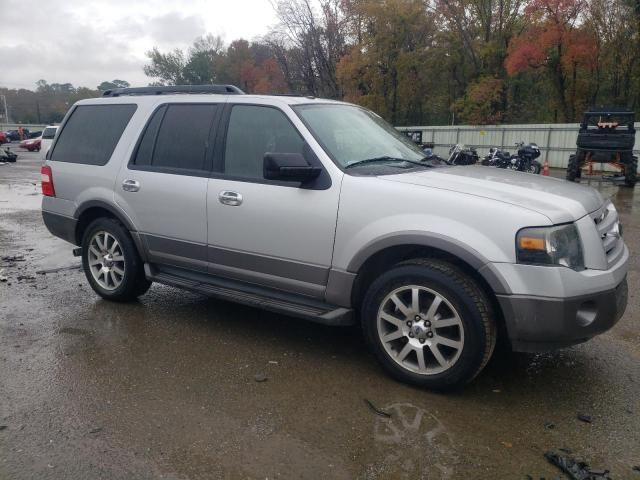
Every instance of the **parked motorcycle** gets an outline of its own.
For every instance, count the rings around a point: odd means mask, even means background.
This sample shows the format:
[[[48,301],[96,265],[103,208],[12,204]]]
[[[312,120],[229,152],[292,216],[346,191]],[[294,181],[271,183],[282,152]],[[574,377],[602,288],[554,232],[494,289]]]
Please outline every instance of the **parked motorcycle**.
[[[422,149],[424,154],[422,161],[427,162],[439,164],[445,164],[448,162],[447,161],[434,153],[432,147],[428,145],[429,146],[426,146]]]
[[[447,162],[452,165],[471,165],[476,163],[480,160],[476,150],[473,148],[465,148],[465,145],[461,144],[457,144],[452,146],[449,152],[449,157]]]
[[[5,148],[0,149],[0,162],[16,162],[17,158],[17,154],[11,151],[9,147],[5,147]]]
[[[515,144],[518,149],[516,155],[511,155],[509,152],[501,150],[495,147],[491,147],[488,155],[483,158],[482,165],[500,168],[506,168],[534,174],[539,174],[542,167],[540,163],[534,159],[540,156],[539,147],[534,143],[524,144],[524,142],[520,142]]]
[[[541,170],[542,166],[538,161],[534,160],[539,157],[541,153],[537,144],[535,143],[524,144],[524,142],[520,142],[515,144],[518,148],[516,161],[512,163],[516,170],[534,174],[539,174]]]
[[[510,152],[501,150],[496,147],[491,147],[488,155],[483,158],[481,164],[485,166],[490,166],[498,168],[511,168],[512,162],[512,156]]]

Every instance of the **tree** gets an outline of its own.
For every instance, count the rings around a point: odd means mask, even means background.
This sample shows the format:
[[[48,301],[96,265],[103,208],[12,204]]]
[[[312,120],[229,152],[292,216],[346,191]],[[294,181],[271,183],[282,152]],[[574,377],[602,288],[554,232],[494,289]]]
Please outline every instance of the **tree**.
[[[395,124],[407,122],[423,122],[427,92],[436,84],[433,80],[437,77],[431,68],[434,27],[433,15],[427,15],[422,0],[390,0],[384,3],[373,0],[362,0],[349,4],[348,17],[361,19],[351,26],[351,35],[359,40],[339,62],[337,76],[345,91],[345,98],[373,109]]]
[[[130,83],[126,81],[122,80],[115,79],[111,81],[104,81],[99,85],[97,86],[97,90],[103,92],[107,90],[110,90],[118,88],[126,88],[130,87]]]
[[[593,32],[588,30],[580,21],[586,4],[581,0],[533,0],[524,11],[530,17],[530,27],[511,41],[505,63],[506,71],[512,76],[530,70],[541,70],[548,76],[555,90],[557,105],[562,115],[562,121],[571,121],[577,119],[578,104],[577,97],[579,88],[583,99],[590,86],[590,75],[579,75],[597,70],[597,46]]]
[[[275,6],[280,26],[270,34],[271,41],[280,47],[285,46],[289,51],[283,56],[281,48],[276,58],[283,72],[287,72],[287,84],[297,86],[302,93],[333,98],[339,98],[343,95],[337,77],[337,65],[346,50],[346,32],[347,22],[343,13],[340,0],[318,0],[319,10],[313,8],[311,0],[279,0]]]
[[[170,84],[177,85],[185,83],[183,73],[187,63],[184,52],[178,48],[170,52],[166,53],[161,52],[155,47],[146,53],[147,56],[150,60],[151,64],[143,67],[144,72],[147,76],[152,77],[157,79],[158,83],[163,84]]]
[[[503,101],[504,83],[501,79],[487,76],[479,79],[471,83],[467,89],[465,95],[454,104],[454,109],[458,114],[459,118],[464,122],[476,125],[497,124],[501,122],[503,117],[501,108]]]

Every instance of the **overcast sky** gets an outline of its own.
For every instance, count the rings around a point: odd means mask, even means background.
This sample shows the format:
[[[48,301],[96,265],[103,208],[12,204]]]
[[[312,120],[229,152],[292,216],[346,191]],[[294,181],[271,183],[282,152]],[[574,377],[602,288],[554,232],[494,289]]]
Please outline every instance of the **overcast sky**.
[[[133,86],[146,86],[150,80],[141,69],[146,62],[145,52],[155,46],[163,50],[189,47],[197,37],[207,33],[223,36],[226,43],[238,38],[250,40],[265,34],[276,19],[269,0],[170,0],[1,0],[0,49],[2,60],[0,64],[0,87],[35,89],[35,81],[45,79],[49,83],[66,83],[94,88],[103,81],[117,79],[129,81]]]

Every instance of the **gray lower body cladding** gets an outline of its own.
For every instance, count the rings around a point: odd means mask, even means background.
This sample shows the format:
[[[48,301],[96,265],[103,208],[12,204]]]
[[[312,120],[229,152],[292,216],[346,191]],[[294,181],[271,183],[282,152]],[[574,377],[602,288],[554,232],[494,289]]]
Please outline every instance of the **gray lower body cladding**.
[[[628,291],[626,277],[615,289],[568,299],[511,295],[498,295],[498,300],[503,312],[512,347],[515,351],[532,352],[547,351],[584,342],[595,336],[612,328],[623,315],[627,304]]]
[[[43,220],[45,225],[51,234],[55,236],[63,239],[70,243],[76,245],[76,240],[75,236],[77,221],[75,218],[49,212],[43,210],[42,213]]]

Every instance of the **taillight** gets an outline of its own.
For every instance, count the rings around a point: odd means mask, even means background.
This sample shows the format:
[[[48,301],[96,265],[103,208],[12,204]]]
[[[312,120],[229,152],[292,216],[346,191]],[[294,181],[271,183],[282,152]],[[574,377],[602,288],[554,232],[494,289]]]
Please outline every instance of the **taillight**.
[[[41,172],[42,192],[44,196],[55,197],[55,192],[54,188],[52,172],[51,167],[45,165],[41,167]]]

